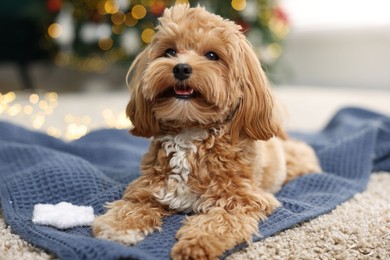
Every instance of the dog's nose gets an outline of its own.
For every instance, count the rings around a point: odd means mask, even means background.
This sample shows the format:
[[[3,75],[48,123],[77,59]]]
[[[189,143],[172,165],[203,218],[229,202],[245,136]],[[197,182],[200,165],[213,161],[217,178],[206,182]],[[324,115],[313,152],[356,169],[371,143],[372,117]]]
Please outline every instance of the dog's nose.
[[[189,78],[192,72],[192,69],[190,65],[189,64],[185,64],[181,63],[174,66],[173,71],[174,77],[177,79],[182,81]]]

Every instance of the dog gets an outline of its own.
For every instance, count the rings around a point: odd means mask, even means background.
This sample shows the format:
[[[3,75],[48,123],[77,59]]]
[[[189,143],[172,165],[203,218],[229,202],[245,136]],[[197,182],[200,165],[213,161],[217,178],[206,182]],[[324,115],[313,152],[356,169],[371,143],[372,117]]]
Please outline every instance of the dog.
[[[125,191],[122,199],[107,204],[107,212],[96,218],[92,226],[93,234],[99,238],[116,241],[126,245],[134,245],[152,232],[161,230],[163,217],[180,212],[190,213],[177,233],[177,241],[171,252],[172,259],[216,259],[225,251],[242,242],[251,243],[253,234],[258,234],[258,223],[274,211],[280,204],[273,194],[290,180],[304,174],[320,172],[320,167],[314,151],[307,144],[289,139],[282,128],[279,112],[264,71],[250,44],[241,31],[241,27],[233,22],[208,12],[202,7],[190,7],[186,5],[176,5],[165,10],[151,42],[137,57],[129,69],[128,78],[130,90],[130,100],[125,111],[133,124],[132,135],[151,138],[150,148],[141,161],[141,176],[130,184]]]

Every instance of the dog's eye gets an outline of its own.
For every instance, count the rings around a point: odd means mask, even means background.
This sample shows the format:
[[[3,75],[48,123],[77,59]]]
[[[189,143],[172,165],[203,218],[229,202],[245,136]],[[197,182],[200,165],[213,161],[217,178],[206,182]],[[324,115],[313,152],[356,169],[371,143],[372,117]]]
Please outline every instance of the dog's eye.
[[[209,53],[208,51],[205,55],[207,59],[212,60],[218,60],[219,58],[217,54],[211,51]]]
[[[169,57],[176,56],[176,51],[174,49],[170,48],[166,50],[165,49],[164,55],[165,57]]]

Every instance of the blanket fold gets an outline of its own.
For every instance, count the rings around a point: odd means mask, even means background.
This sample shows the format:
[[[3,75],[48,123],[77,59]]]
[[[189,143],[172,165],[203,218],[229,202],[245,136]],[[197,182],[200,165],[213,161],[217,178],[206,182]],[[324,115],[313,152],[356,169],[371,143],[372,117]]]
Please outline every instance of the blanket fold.
[[[74,142],[67,142],[5,122],[0,122],[0,201],[6,223],[11,226],[13,231],[29,242],[50,252],[62,259],[169,259],[169,253],[175,242],[175,235],[186,215],[179,214],[164,218],[163,230],[147,236],[145,240],[132,247],[128,247],[112,242],[92,238],[91,227],[78,227],[60,230],[50,226],[37,225],[32,222],[34,204],[55,204],[64,201],[77,205],[85,205],[92,206],[96,214],[102,214],[106,203],[120,198],[127,184],[139,176],[139,162],[148,145],[149,141],[131,136],[126,131],[109,129],[97,130]],[[283,206],[278,209],[265,221],[258,223],[262,237],[254,236],[254,242],[262,239],[307,220],[328,212],[357,193],[365,190],[371,171],[390,171],[390,117],[358,108],[346,108],[338,111],[325,128],[321,131],[314,133],[290,133],[295,138],[304,140],[314,147],[320,160],[324,173],[307,175],[294,180],[284,186],[277,196]],[[242,244],[226,252],[225,256],[245,246]]]

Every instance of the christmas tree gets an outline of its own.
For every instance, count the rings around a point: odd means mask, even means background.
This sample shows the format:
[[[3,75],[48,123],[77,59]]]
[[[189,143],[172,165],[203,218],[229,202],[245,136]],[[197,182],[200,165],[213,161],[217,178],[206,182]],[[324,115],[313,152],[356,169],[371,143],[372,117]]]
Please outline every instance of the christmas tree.
[[[282,52],[282,42],[288,30],[288,20],[276,0],[246,0],[218,1],[206,0],[200,1],[170,0],[47,0],[47,8],[53,19],[46,27],[45,45],[50,52],[57,65],[70,67],[79,70],[87,71],[102,72],[109,66],[113,64],[124,64],[128,65],[141,48],[150,42],[154,33],[154,28],[157,23],[157,18],[161,16],[165,7],[178,3],[189,3],[193,5],[199,4],[204,6],[210,11],[232,20],[241,25],[244,31],[254,46],[257,53],[261,58],[264,66],[269,69]]]

